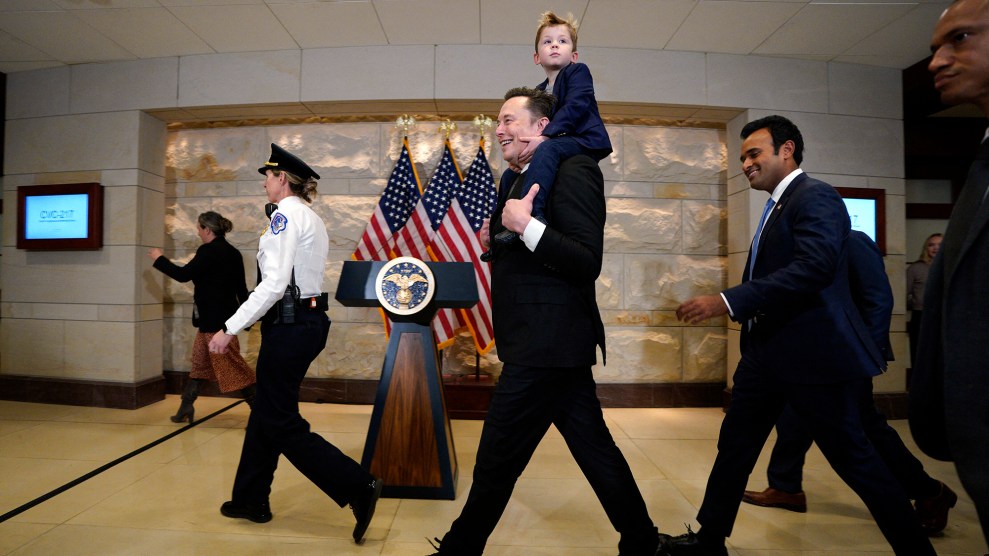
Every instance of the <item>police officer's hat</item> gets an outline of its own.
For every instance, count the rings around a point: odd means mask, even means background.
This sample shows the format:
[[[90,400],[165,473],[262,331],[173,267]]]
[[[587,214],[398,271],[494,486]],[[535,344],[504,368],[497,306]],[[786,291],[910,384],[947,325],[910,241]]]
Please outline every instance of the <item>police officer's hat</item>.
[[[297,176],[304,181],[311,177],[317,179],[321,178],[318,174],[304,162],[300,159],[272,142],[271,147],[271,154],[269,160],[257,171],[264,176],[267,170],[281,170],[286,171]]]

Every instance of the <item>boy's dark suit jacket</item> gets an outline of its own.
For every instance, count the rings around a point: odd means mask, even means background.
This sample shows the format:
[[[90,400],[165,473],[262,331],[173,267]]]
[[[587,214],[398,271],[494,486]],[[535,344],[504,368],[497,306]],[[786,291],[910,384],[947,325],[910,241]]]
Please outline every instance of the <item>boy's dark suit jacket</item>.
[[[547,216],[553,227],[547,227],[534,253],[520,241],[498,248],[492,267],[492,291],[493,323],[499,358],[504,362],[533,367],[570,367],[596,364],[596,345],[605,353],[604,329],[596,302],[594,283],[601,270],[603,251],[603,231],[606,214],[602,174],[596,162],[587,156],[579,155],[562,162],[547,205]],[[507,192],[500,201],[492,220],[500,222]],[[502,192],[512,190],[512,184],[502,182]],[[520,184],[510,195],[519,199]]]
[[[562,69],[556,77],[552,93],[557,97],[556,107],[550,122],[541,134],[551,138],[564,135],[575,137],[578,143],[597,160],[601,160],[612,152],[612,144],[600,116],[594,92],[593,81],[590,72],[585,64],[575,62]],[[542,90],[546,90],[548,79],[536,86]]]
[[[742,323],[741,351],[750,353],[771,376],[787,382],[806,384],[827,384],[871,377],[883,372],[887,365],[854,304],[849,286],[847,245],[845,241],[850,229],[849,217],[838,193],[829,185],[801,173],[788,186],[764,225],[752,279],[745,273],[742,283],[723,292],[733,312],[733,319]],[[748,319],[756,319],[750,331]]]

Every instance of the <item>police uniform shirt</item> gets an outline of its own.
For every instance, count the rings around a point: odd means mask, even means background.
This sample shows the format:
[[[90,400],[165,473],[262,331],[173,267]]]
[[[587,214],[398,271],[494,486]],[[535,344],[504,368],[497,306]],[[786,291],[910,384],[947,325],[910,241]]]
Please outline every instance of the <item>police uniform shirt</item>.
[[[282,297],[291,281],[293,267],[297,285],[303,298],[318,296],[321,292],[324,268],[328,253],[328,237],[323,220],[298,196],[290,196],[280,201],[278,209],[271,215],[271,221],[260,237],[257,258],[262,275],[262,280],[234,315],[225,322],[227,333],[236,334],[259,319]]]

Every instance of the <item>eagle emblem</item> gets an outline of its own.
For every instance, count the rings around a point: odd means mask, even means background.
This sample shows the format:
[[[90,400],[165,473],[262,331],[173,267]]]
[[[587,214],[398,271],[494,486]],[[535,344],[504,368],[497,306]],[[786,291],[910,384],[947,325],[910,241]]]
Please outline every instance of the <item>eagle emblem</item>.
[[[396,314],[405,315],[413,314],[425,308],[433,297],[435,285],[433,276],[430,270],[421,260],[411,257],[400,257],[390,261],[383,266],[378,275],[376,293],[379,301],[385,309]]]

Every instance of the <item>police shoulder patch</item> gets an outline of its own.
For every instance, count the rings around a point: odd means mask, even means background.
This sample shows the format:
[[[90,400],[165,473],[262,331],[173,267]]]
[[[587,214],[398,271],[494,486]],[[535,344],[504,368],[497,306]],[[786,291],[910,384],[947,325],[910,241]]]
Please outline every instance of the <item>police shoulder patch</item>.
[[[273,215],[271,220],[270,227],[272,233],[276,235],[283,231],[287,228],[288,220],[286,216],[282,213],[278,212]]]

